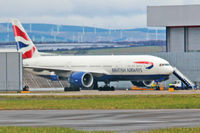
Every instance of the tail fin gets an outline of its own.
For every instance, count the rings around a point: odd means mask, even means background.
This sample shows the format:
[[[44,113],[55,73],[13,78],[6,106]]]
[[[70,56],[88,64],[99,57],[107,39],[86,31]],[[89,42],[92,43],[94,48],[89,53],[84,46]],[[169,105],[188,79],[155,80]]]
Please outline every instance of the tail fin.
[[[17,43],[17,50],[23,53],[23,59],[31,58],[35,56],[38,56],[39,54],[39,53],[35,46],[24,29],[20,22],[21,21],[14,19],[16,20],[12,20],[12,24],[14,33],[15,39]]]

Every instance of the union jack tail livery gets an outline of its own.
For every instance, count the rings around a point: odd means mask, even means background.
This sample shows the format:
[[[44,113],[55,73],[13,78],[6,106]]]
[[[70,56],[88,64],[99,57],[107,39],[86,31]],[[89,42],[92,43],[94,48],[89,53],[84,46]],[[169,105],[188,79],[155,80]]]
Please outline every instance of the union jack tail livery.
[[[17,43],[17,49],[18,51],[23,53],[23,59],[31,58],[35,56],[38,56],[39,55],[38,51],[33,43],[24,29],[20,22],[21,21],[14,19],[16,20],[12,20],[12,24],[14,33],[15,39]]]

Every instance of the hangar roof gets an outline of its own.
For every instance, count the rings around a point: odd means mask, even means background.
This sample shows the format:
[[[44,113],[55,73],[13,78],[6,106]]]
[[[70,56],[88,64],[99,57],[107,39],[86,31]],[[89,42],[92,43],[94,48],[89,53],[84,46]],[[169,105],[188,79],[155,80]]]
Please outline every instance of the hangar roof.
[[[148,6],[147,9],[147,26],[158,27],[175,26],[200,26],[200,5],[175,5],[171,6]]]

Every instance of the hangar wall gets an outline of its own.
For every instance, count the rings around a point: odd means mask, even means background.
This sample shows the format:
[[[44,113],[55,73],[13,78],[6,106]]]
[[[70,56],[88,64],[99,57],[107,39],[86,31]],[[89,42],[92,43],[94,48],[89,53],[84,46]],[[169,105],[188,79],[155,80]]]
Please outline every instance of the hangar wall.
[[[1,59],[0,68],[0,91],[20,91],[22,88],[22,58],[21,53],[17,52],[0,52],[0,61]]]

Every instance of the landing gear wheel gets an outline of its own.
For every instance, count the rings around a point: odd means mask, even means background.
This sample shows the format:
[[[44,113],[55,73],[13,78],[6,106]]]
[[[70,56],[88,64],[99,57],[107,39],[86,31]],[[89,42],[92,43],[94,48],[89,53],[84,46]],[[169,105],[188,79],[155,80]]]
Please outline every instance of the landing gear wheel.
[[[103,87],[99,87],[99,91],[114,91],[116,89],[112,86],[113,87],[105,86]]]
[[[110,86],[110,81],[105,81],[105,86],[103,87],[99,87],[98,90],[101,91],[114,91],[116,89],[112,86]]]
[[[115,88],[113,86],[110,88],[112,92],[113,90],[114,92]]]

